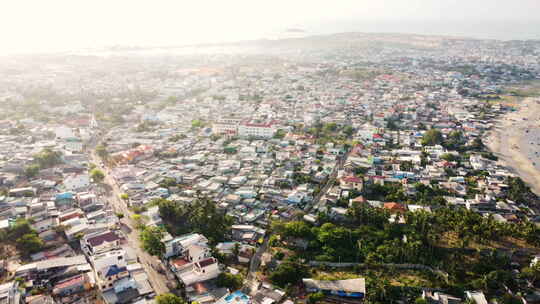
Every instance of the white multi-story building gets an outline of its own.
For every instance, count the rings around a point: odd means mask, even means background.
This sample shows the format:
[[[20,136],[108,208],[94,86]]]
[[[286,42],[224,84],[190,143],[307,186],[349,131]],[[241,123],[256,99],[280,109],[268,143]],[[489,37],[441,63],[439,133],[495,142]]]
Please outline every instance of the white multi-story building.
[[[204,236],[200,234],[195,233],[191,234],[183,235],[165,242],[165,250],[164,257],[167,258],[175,256],[186,256],[187,252],[191,246],[196,245],[203,247],[208,247],[208,239]]]
[[[237,134],[238,130],[238,127],[242,119],[238,118],[221,118],[214,123],[212,127],[212,130],[214,134]]]
[[[273,137],[277,130],[277,124],[272,121],[270,122],[261,123],[257,122],[245,122],[241,123],[238,127],[238,135],[242,137],[252,137],[265,138],[269,138]]]
[[[214,123],[212,129],[214,134],[225,134],[238,135],[242,137],[246,137],[269,138],[273,137],[277,130],[277,124],[273,121],[266,122],[250,121],[243,121],[239,118],[229,118],[221,118]]]
[[[96,271],[98,271],[104,268],[114,265],[121,267],[127,266],[128,255],[125,250],[121,249],[112,250],[99,253],[94,255],[90,257],[90,261]]]
[[[64,125],[61,125],[55,129],[55,134],[57,139],[65,139],[72,138],[76,137],[72,129],[72,128],[69,127]]]

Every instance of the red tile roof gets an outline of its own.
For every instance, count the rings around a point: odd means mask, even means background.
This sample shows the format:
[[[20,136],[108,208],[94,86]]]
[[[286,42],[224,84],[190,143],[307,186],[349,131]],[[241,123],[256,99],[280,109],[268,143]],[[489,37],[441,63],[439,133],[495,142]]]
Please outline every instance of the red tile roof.
[[[389,210],[392,211],[405,212],[406,210],[405,206],[404,206],[401,204],[393,202],[388,202],[390,203],[384,203],[384,208]]]
[[[189,263],[189,261],[187,261],[187,260],[183,258],[178,258],[180,259],[174,259],[171,263],[176,267],[180,267]]]
[[[217,262],[216,261],[214,258],[209,258],[198,262],[197,264],[198,264],[200,268],[204,268],[205,267],[213,264]]]
[[[82,275],[78,275],[78,276],[71,278],[63,282],[58,283],[54,288],[57,289],[62,289],[70,286],[76,284],[78,284],[84,281],[84,276]]]
[[[70,219],[77,218],[83,215],[83,214],[78,212],[75,212],[68,214],[64,216],[59,217],[59,221],[62,222],[66,221]]]
[[[352,198],[352,202],[359,203],[365,203],[366,201],[364,197],[362,196],[358,196],[360,197],[357,197],[353,199]]]
[[[350,176],[342,178],[342,182],[343,181],[347,183],[362,183],[362,179],[358,177],[353,176]]]

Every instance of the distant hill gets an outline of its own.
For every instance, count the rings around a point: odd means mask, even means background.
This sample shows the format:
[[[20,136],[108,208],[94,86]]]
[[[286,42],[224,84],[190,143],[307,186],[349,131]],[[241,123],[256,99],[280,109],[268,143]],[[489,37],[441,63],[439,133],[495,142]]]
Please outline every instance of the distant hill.
[[[117,46],[109,48],[105,51],[120,52],[126,51],[143,52],[158,50],[176,52],[189,52],[191,48],[201,50],[205,48],[211,49],[216,48],[215,52],[222,52],[226,49],[234,49],[236,53],[243,53],[292,54],[301,51],[329,51],[371,49],[378,49],[383,47],[422,50],[428,51],[437,49],[441,50],[447,47],[449,44],[460,43],[468,41],[484,41],[477,39],[460,37],[393,33],[369,33],[353,32],[322,35],[305,35],[304,30],[297,28],[289,28],[283,34],[282,38],[252,40],[224,43],[213,43],[190,45],[162,46],[158,47],[123,47]]]
[[[266,39],[251,41],[246,41],[228,44],[231,45],[262,48],[269,51],[276,51],[299,50],[308,49],[312,50],[323,49],[348,49],[353,48],[357,49],[379,47],[399,47],[419,49],[435,49],[443,47],[447,43],[451,41],[457,41],[474,40],[467,38],[444,36],[431,36],[411,34],[387,33],[364,33],[352,32],[350,33],[342,33],[327,35],[318,35],[295,38],[273,39],[274,40]]]

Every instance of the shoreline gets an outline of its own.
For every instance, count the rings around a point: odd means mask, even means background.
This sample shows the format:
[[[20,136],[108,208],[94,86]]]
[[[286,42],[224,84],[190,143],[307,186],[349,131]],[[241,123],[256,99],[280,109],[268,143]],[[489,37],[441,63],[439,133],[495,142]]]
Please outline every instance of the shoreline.
[[[506,167],[513,173],[522,178],[535,194],[540,195],[540,126],[539,122],[540,114],[540,98],[534,97],[526,97],[519,105],[517,111],[506,113],[494,121],[493,129],[488,134],[485,144],[499,159],[497,163]]]

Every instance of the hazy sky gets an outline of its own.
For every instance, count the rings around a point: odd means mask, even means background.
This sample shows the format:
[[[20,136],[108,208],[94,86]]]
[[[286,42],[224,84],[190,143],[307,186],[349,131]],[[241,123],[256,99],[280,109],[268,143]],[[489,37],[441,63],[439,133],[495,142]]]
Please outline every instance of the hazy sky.
[[[36,51],[109,45],[158,45],[185,44],[262,38],[290,27],[302,28],[313,34],[349,31],[390,32],[411,32],[447,34],[469,34],[473,36],[482,36],[478,29],[484,27],[496,33],[497,29],[519,33],[526,32],[535,39],[540,21],[540,0],[263,0],[181,0],[171,1],[149,0],[0,0],[0,53],[15,51]],[[432,24],[446,25],[438,28]]]

